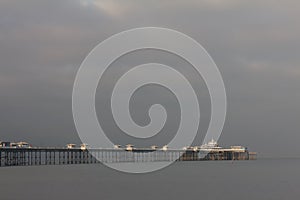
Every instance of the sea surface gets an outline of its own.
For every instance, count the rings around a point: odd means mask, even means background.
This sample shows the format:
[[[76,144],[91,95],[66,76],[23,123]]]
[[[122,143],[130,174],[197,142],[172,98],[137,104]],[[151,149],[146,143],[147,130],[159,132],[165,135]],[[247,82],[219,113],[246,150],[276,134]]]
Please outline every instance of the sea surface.
[[[151,173],[143,174],[128,174],[116,171],[106,167],[101,164],[85,165],[36,166],[24,167],[12,167],[0,168],[0,200],[17,200],[21,199],[36,200],[58,200],[62,199],[66,200],[70,199],[75,200],[101,199],[106,200],[116,199],[129,200],[147,200],[162,199],[166,200],[201,199],[209,200],[213,199],[226,200],[233,200],[237,199],[246,200],[288,200],[300,198],[300,159],[260,159],[253,161],[203,161],[177,162],[162,170]]]

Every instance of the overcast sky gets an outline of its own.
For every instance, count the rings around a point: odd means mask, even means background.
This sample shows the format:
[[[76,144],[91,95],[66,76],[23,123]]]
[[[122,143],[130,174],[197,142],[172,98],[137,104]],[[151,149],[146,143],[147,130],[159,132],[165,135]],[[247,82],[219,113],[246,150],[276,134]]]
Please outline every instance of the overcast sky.
[[[80,143],[73,123],[71,102],[72,88],[76,73],[85,56],[99,43],[113,34],[132,28],[148,26],[166,27],[180,31],[194,38],[205,47],[221,71],[226,87],[228,99],[228,110],[226,123],[219,142],[223,145],[241,144],[266,156],[278,155],[285,156],[300,155],[298,147],[300,139],[300,27],[300,3],[296,1],[264,1],[258,0],[248,1],[228,0],[178,1],[145,1],[79,0],[51,0],[47,1],[33,0],[1,0],[0,6],[0,140],[27,141],[34,145],[61,146],[70,142]]]

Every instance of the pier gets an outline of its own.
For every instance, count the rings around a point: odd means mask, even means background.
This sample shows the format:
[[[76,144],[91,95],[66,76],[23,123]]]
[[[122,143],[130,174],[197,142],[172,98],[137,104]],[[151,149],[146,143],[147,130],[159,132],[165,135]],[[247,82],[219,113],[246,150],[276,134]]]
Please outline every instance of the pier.
[[[212,139],[211,141],[200,146],[188,147],[181,149],[171,149],[166,145],[161,148],[154,145],[149,148],[136,148],[131,144],[126,145],[123,149],[121,145],[114,145],[114,147],[109,149],[99,148],[88,148],[88,144],[82,144],[77,147],[76,144],[68,144],[64,147],[57,148],[53,147],[33,147],[26,142],[20,142],[16,143],[10,142],[0,142],[0,167],[11,166],[26,166],[49,165],[89,164],[102,163],[141,162],[154,162],[193,161],[216,160],[255,160],[257,156],[256,152],[249,152],[248,149],[242,146],[232,146],[229,148],[224,148],[219,146],[216,141]]]
[[[58,165],[81,164],[93,164],[102,162],[107,163],[130,162],[149,162],[172,161],[191,161],[214,160],[252,160],[256,159],[256,154],[252,152],[248,152],[247,150],[229,149],[210,149],[209,151],[206,149],[197,149],[175,150],[167,149],[169,150],[155,149],[133,149],[129,150],[123,149],[102,149],[58,148],[0,148],[0,167],[11,166],[26,166],[49,165]]]

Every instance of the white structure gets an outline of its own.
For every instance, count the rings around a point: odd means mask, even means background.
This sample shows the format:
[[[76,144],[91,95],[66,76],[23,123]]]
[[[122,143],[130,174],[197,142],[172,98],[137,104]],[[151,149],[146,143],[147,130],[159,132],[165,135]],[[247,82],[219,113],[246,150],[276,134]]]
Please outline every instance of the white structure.
[[[151,149],[156,150],[158,149],[158,146],[154,145],[153,146],[152,144]]]
[[[193,151],[198,151],[202,148],[199,146],[195,146],[194,148],[193,146]]]
[[[30,147],[29,143],[25,142],[18,142],[17,144],[17,148],[30,148]]]
[[[7,142],[1,141],[0,143],[0,147],[3,148],[9,148],[11,143],[12,142]]]
[[[81,150],[86,150],[88,146],[87,144],[81,144],[80,147]]]
[[[74,149],[76,146],[76,144],[67,144],[67,149]]]
[[[165,144],[162,148],[163,151],[167,151],[168,150],[168,146],[166,145]]]
[[[216,142],[213,138],[212,140],[207,143],[206,143],[202,145],[201,145],[200,149],[209,149],[207,150],[212,149],[221,149],[217,143],[217,140]]]
[[[248,149],[242,146],[231,146],[230,150],[232,150],[238,152],[244,152]]]
[[[114,145],[114,149],[119,149],[123,146],[120,145]]]
[[[26,142],[4,142],[0,141],[0,148],[31,148],[30,144]]]
[[[128,151],[132,151],[134,146],[135,145],[129,144],[126,145],[126,150]]]

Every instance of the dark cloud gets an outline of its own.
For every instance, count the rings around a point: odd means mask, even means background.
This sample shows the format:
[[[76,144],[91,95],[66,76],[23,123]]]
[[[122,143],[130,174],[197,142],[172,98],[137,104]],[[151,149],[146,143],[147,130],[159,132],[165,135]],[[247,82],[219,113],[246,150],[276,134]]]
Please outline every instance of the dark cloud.
[[[73,123],[71,107],[72,86],[76,72],[87,53],[96,45],[111,35],[130,28],[145,26],[158,26],[176,29],[193,37],[207,49],[220,69],[224,79],[228,95],[228,116],[220,142],[225,145],[236,144],[244,144],[264,155],[297,155],[298,153],[300,106],[300,59],[298,55],[300,51],[299,37],[300,33],[299,19],[300,4],[296,1],[275,2],[271,1],[251,1],[245,2],[233,0],[227,1],[216,0],[190,1],[124,1],[93,0],[39,1],[35,0],[21,1],[0,1],[0,121],[0,140],[27,140],[36,145],[63,145],[69,142],[79,142]]]

